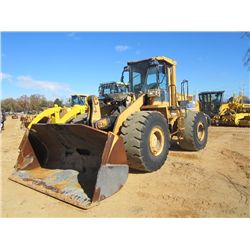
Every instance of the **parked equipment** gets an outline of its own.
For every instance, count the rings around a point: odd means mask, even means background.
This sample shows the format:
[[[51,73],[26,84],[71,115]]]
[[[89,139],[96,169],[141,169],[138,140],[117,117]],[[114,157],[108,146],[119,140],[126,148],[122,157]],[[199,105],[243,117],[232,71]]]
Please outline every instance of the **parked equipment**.
[[[200,110],[206,114],[210,117],[213,118],[214,116],[219,114],[220,107],[222,103],[223,95],[224,91],[205,91],[207,92],[203,92],[199,93],[199,98]]]
[[[219,116],[217,116],[214,118],[218,121],[219,125],[231,126],[235,126],[250,127],[250,104],[243,103],[243,97],[244,96],[240,95],[239,96],[235,96],[227,103],[221,105],[219,112]]]
[[[101,83],[98,90],[99,92],[99,97],[104,99],[107,95],[108,96],[115,94],[125,94],[129,92],[129,84],[122,82],[117,82],[113,81],[111,82]]]
[[[243,103],[243,96],[241,95],[232,97],[227,103],[222,103],[223,95],[224,91],[213,91],[211,92],[203,92],[199,93],[200,110],[210,116],[212,125],[235,126],[242,126],[246,127],[250,126],[250,104]]]
[[[73,122],[74,123],[86,115],[87,109],[86,101],[87,95],[83,94],[76,94],[71,96],[71,107],[59,107],[59,106],[55,104],[54,107],[46,109],[35,117],[29,124],[28,126],[29,130],[31,128],[33,124],[42,123],[46,123],[61,124]]]
[[[155,171],[162,167],[167,157],[171,141],[175,140],[183,149],[195,151],[201,150],[206,146],[208,134],[208,123],[205,114],[201,112],[194,112],[180,107],[177,102],[176,93],[176,62],[169,58],[161,56],[128,63],[124,70],[129,73],[129,92],[121,96],[113,96],[108,94],[104,99],[100,100],[94,96],[88,96],[86,101],[87,109],[87,114],[79,123],[49,124],[38,123],[32,125],[25,135],[19,147],[20,151],[14,173],[10,178],[15,181],[52,196],[82,208],[89,208],[118,191],[124,184],[127,178],[129,167],[140,171],[149,172]]]
[[[18,119],[18,117],[17,113],[14,113],[11,115],[12,119]]]
[[[32,121],[37,115],[35,114],[24,114],[26,115],[21,115],[20,119],[21,123],[20,129],[21,127],[21,129],[25,128],[28,128],[29,125]]]

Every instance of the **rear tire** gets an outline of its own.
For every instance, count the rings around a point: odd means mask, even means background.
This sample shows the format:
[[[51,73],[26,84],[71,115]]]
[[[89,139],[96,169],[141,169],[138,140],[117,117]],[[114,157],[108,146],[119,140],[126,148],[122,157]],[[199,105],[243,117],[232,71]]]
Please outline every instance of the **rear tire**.
[[[167,121],[161,113],[153,111],[142,111],[133,114],[127,118],[123,125],[121,129],[121,136],[123,137],[125,148],[127,153],[128,163],[131,168],[147,172],[152,172],[157,170],[162,167],[167,157],[169,149],[169,134],[168,125]]]
[[[191,112],[187,112],[187,116],[185,118],[184,122],[185,126],[184,135],[184,139],[180,141],[179,146],[183,149],[191,151],[198,151],[202,149],[206,146],[207,142],[208,134],[208,122],[205,115],[201,112],[193,112],[189,111]]]

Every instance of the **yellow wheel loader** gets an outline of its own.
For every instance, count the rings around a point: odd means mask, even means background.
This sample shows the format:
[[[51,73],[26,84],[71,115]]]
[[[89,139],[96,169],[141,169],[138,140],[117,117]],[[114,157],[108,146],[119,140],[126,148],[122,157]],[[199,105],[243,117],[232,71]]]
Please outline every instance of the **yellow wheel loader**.
[[[92,96],[87,96],[87,115],[77,123],[54,124],[38,123],[32,125],[25,135],[19,147],[20,151],[14,171],[10,179],[34,189],[84,209],[91,207],[120,190],[127,180],[129,168],[145,172],[151,172],[160,169],[166,161],[171,141],[175,140],[184,150],[198,151],[206,146],[208,135],[208,123],[205,114],[201,112],[194,112],[180,107],[177,102],[176,93],[176,62],[170,58],[159,56],[128,63],[123,72],[122,77],[125,72],[129,74],[129,92],[118,95],[110,95],[106,97],[108,101]]]
[[[61,124],[73,122],[86,114],[88,106],[86,105],[85,100],[86,100],[88,95],[82,94],[75,94],[71,96],[71,107],[59,107],[59,106],[55,104],[54,107],[46,109],[42,112],[37,115],[31,120],[27,126],[30,130],[33,124],[42,123],[52,123]]]

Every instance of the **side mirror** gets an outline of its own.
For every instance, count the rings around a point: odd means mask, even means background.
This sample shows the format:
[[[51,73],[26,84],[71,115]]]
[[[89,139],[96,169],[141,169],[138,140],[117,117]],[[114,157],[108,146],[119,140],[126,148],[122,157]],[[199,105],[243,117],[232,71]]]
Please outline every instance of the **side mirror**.
[[[124,74],[125,72],[129,72],[130,68],[130,66],[125,66],[122,73],[120,81],[123,82],[124,82]]]
[[[129,71],[130,67],[129,66],[125,66],[123,70],[123,72],[125,72]]]

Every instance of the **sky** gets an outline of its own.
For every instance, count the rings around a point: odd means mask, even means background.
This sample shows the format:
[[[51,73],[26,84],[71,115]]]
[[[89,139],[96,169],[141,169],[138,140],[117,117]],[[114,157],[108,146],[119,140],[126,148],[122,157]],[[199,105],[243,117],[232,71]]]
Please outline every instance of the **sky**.
[[[58,98],[65,100],[73,93],[98,94],[98,87],[101,82],[114,81],[119,81],[123,68],[128,61],[138,60],[154,56],[166,56],[177,61],[177,89],[180,89],[180,84],[183,79],[188,79],[190,93],[195,94],[202,91],[217,90],[225,90],[225,97],[230,97],[233,93],[237,94],[243,89],[245,95],[249,94],[249,71],[243,64],[243,59],[248,47],[249,40],[242,38],[242,32],[2,32],[1,37],[1,59],[0,70],[2,99],[10,97],[16,98],[22,95],[40,94],[51,100]]]

